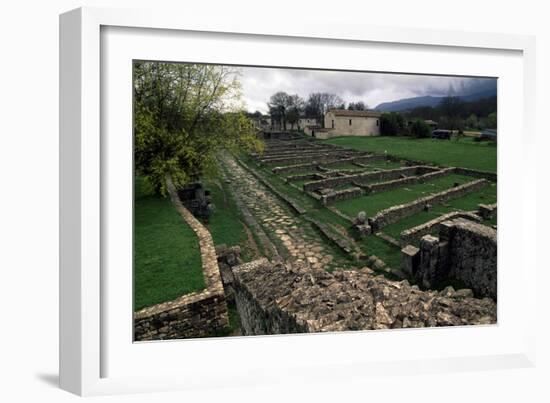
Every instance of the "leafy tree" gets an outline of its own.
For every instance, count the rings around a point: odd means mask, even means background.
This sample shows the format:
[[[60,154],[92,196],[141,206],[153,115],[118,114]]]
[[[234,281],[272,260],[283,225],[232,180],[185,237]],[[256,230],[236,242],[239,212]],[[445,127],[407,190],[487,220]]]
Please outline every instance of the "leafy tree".
[[[411,127],[411,134],[416,137],[419,138],[426,138],[430,137],[431,133],[431,129],[430,126],[420,119],[416,119],[413,123]]]
[[[487,118],[487,127],[492,129],[496,129],[497,127],[497,114],[498,113],[494,112],[490,114],[489,114]]]
[[[270,97],[268,104],[269,112],[272,117],[272,121],[278,122],[282,128],[286,128],[287,116],[287,109],[289,105],[289,95],[285,92],[277,92]]]
[[[477,129],[478,127],[478,119],[476,115],[474,114],[472,114],[467,118],[465,123],[467,127],[473,129]]]
[[[305,112],[307,116],[312,116],[316,118],[319,123],[324,127],[324,115],[328,110],[333,108],[342,107],[343,101],[338,95],[329,93],[313,93],[309,95],[305,105]]]
[[[134,161],[137,174],[147,177],[156,194],[166,194],[166,176],[170,175],[175,185],[181,187],[207,173],[215,172],[215,153],[222,148],[261,150],[262,144],[256,137],[251,120],[242,112],[238,110],[240,99],[240,85],[237,78],[239,72],[232,68],[221,66],[156,62],[134,62],[134,76]]]
[[[291,129],[294,129],[294,125],[298,123],[300,117],[304,110],[305,104],[304,100],[296,94],[288,96],[287,116],[287,120],[291,125]]]
[[[286,123],[290,123],[292,129],[298,121],[301,114],[304,109],[304,100],[296,94],[290,95],[285,92],[278,92],[270,97],[270,101],[268,102],[268,106],[272,119],[278,122],[283,129],[286,128]]]
[[[495,111],[497,107],[497,98],[494,96],[467,102],[460,100],[458,102],[445,100],[439,105],[434,107],[424,106],[411,109],[407,114],[408,120],[413,120],[417,118],[434,120],[438,122],[440,128],[457,129],[462,124],[459,120],[467,120],[472,114],[477,116],[479,128],[483,128],[482,123],[489,115]]]
[[[356,102],[350,102],[347,109],[350,110],[362,111],[367,110],[367,106],[363,101],[360,101]]]
[[[405,121],[404,117],[400,114],[396,112],[391,112],[389,113],[383,113],[380,117],[380,129],[381,135],[396,136],[394,135],[402,134],[405,128]]]

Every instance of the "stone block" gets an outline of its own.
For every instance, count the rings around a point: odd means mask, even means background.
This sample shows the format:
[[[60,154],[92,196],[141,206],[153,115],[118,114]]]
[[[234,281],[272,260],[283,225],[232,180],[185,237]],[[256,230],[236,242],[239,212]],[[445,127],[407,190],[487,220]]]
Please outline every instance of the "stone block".
[[[407,245],[401,250],[402,254],[403,269],[407,275],[412,276],[416,273],[420,259],[420,249],[412,245]]]

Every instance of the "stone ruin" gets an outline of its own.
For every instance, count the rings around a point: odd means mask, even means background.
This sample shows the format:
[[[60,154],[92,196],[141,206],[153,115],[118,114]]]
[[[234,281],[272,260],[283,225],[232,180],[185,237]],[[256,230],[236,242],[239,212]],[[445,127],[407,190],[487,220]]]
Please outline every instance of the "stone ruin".
[[[262,259],[242,264],[239,247],[217,246],[216,251],[220,280],[213,298],[194,297],[198,301],[186,299],[136,314],[136,339],[144,340],[204,336],[208,327],[214,325],[220,328],[227,324],[226,301],[236,305],[241,321],[243,335],[253,335],[464,325],[496,324],[496,231],[474,221],[496,217],[496,205],[480,205],[477,212],[454,212],[411,229],[399,241],[391,239],[402,249],[404,272],[398,268],[392,269],[374,255],[357,257],[367,266],[357,270],[337,270],[329,272],[301,261],[293,262]],[[263,166],[282,176],[287,183],[305,181],[301,188],[326,206],[335,201],[421,182],[453,173],[468,175],[478,179],[403,205],[388,208],[369,218],[362,212],[353,219],[341,214],[362,236],[385,235],[378,231],[386,225],[427,208],[481,188],[496,177],[491,174],[457,168],[442,169],[411,162],[400,168],[380,170],[369,167],[368,163],[389,157],[342,150],[325,144],[289,142],[278,139],[272,141],[267,153],[262,156],[253,156]],[[309,217],[299,203],[273,187],[258,171],[247,168],[272,193],[284,202],[331,243],[348,255],[356,255],[356,247],[338,234],[330,226]],[[179,193],[179,198],[197,216],[207,218],[213,207],[208,193],[198,183]],[[360,170],[331,169],[331,164],[355,164]],[[420,239],[419,247],[401,243]],[[448,286],[441,291],[434,290],[450,282],[461,289]],[[199,328],[200,332],[191,334],[191,324]],[[438,236],[432,236],[434,228],[441,228]],[[172,325],[178,335],[167,331]],[[473,221],[459,220],[466,217]]]
[[[402,249],[403,263],[404,270],[424,288],[428,289],[450,281],[459,281],[467,287],[471,288],[476,296],[497,299],[497,233],[495,229],[479,223],[461,218],[442,222],[439,227],[439,236],[425,235],[421,239],[419,248],[409,245]]]
[[[203,183],[195,182],[182,189],[177,191],[179,198],[184,205],[195,217],[207,219],[211,216],[214,211],[215,207],[212,201],[209,190],[204,189]]]
[[[485,324],[496,324],[496,304],[491,298],[475,299],[471,290],[454,290],[451,286],[442,291],[424,291],[404,280],[396,281],[389,280],[367,268],[351,271],[337,270],[331,273],[321,270],[313,270],[302,264],[285,264],[281,262],[270,262],[265,258],[233,267],[233,285],[236,304],[241,320],[243,335],[253,335],[362,330]]]

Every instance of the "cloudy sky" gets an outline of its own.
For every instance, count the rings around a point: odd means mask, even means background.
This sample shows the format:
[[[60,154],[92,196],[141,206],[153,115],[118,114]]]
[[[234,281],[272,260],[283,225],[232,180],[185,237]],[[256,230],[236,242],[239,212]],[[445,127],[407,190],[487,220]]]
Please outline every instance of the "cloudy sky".
[[[279,91],[283,91],[292,94],[297,94],[306,99],[311,92],[328,92],[337,94],[347,102],[364,101],[369,108],[374,108],[381,103],[400,99],[426,95],[439,96],[445,96],[450,92],[454,95],[463,95],[485,90],[496,85],[496,79],[414,75],[352,72],[306,70],[250,67],[242,67],[240,80],[243,88],[243,94],[247,109],[252,112],[258,110],[263,113],[267,112],[267,103],[271,95]]]

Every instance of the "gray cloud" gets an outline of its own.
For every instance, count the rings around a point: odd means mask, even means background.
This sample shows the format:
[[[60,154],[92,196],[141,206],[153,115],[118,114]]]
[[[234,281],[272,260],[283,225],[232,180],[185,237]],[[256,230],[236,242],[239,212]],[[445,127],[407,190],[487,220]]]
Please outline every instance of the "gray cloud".
[[[271,95],[280,90],[292,94],[297,94],[304,98],[313,92],[329,92],[337,94],[347,102],[364,101],[371,109],[381,103],[405,98],[428,95],[437,96],[443,96],[451,93],[455,95],[463,95],[485,90],[496,87],[496,79],[463,77],[434,76],[398,74],[352,72],[287,69],[252,67],[242,67],[240,80],[242,84],[244,101],[248,110],[255,111],[267,112],[267,103]]]

